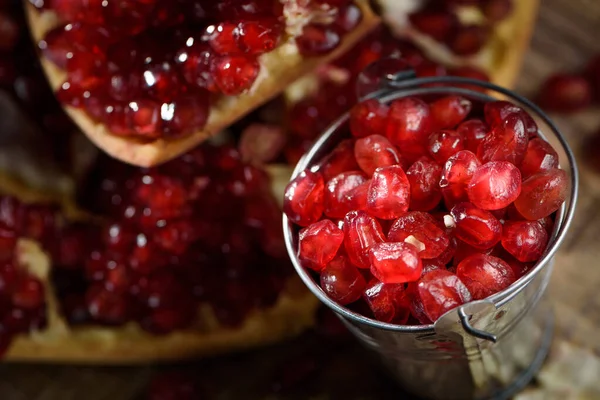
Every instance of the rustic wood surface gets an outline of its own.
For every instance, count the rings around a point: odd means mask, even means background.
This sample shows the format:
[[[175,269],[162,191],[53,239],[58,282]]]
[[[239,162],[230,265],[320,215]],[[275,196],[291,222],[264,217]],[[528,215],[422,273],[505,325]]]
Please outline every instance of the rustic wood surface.
[[[558,318],[557,335],[550,358],[534,383],[517,399],[600,399],[600,223],[600,177],[587,170],[580,157],[582,184],[577,214],[570,233],[558,256],[550,291],[555,300]],[[207,360],[191,365],[171,367],[196,376],[211,393],[220,392],[213,398],[226,399],[303,399],[312,398],[335,399],[364,399],[409,398],[398,393],[391,383],[381,376],[362,351],[352,341],[340,343],[324,343],[324,339],[312,332],[294,341],[271,348],[214,360]],[[145,398],[148,382],[159,369],[150,367],[136,368],[98,368],[63,366],[1,365],[0,370],[0,400],[125,400]],[[517,88],[522,94],[531,95],[544,77],[556,70],[575,70],[582,67],[591,55],[600,53],[600,0],[542,0],[537,26]],[[585,137],[600,128],[600,111],[595,108],[570,117],[554,116],[578,155]]]

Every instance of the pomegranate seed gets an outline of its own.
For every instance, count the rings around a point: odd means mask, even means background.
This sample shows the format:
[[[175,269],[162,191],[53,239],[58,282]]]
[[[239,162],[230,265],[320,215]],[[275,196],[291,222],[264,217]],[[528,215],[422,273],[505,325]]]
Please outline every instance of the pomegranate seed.
[[[474,300],[479,300],[490,296],[506,288],[516,280],[513,270],[506,262],[499,258],[483,254],[474,254],[461,261],[458,265],[456,274],[468,289]]]
[[[214,53],[206,44],[194,41],[190,46],[182,50],[176,55],[175,60],[178,64],[184,78],[186,82],[194,87],[208,90],[212,92],[217,92],[218,90],[211,71],[213,63],[216,57]]]
[[[338,10],[338,15],[335,21],[335,26],[339,28],[342,32],[346,33],[351,31],[359,25],[363,18],[362,12],[360,8],[354,4],[349,4],[344,7],[339,9]]]
[[[391,242],[405,242],[413,244],[419,251],[419,256],[424,259],[432,259],[438,257],[445,251],[449,244],[449,239],[446,233],[439,226],[437,222],[430,214],[424,212],[412,211],[403,215],[394,222],[389,231],[387,239]]]
[[[400,284],[385,284],[373,278],[366,286],[363,297],[377,320],[389,323],[402,324],[406,324],[409,314],[409,310],[404,291],[404,285]]]
[[[401,150],[401,154],[407,158],[411,162],[416,160],[427,153],[427,146],[428,134],[431,127],[431,115],[428,105],[419,99],[413,98],[402,98],[391,103],[386,131],[387,138]]]
[[[447,76],[448,72],[445,66],[429,61],[425,61],[416,67],[415,70],[417,77],[422,78],[428,77],[432,77]],[[434,86],[434,84],[431,85]]]
[[[549,216],[546,217],[541,219],[537,221],[544,228],[549,236],[552,234],[554,227],[554,223],[553,219]]]
[[[482,121],[478,119],[472,119],[462,123],[457,127],[457,131],[459,135],[463,138],[464,142],[464,148],[474,153],[478,153],[477,152],[479,145],[488,133],[489,129],[486,124]]]
[[[410,186],[410,198],[409,209],[415,211],[429,211],[433,209],[439,204],[442,197],[441,191],[439,185],[442,169],[438,164],[425,158],[418,160],[408,169],[406,173]]]
[[[360,138],[377,134],[385,134],[387,119],[389,108],[387,105],[381,103],[375,99],[370,99],[359,103],[353,107],[350,113],[350,129],[353,136]]]
[[[534,138],[529,141],[527,149],[523,161],[519,167],[523,180],[541,171],[557,168],[559,163],[558,155],[552,146],[545,141],[539,138]]]
[[[102,323],[111,324],[121,324],[129,319],[129,307],[124,295],[107,290],[102,287],[102,285],[94,285],[89,288],[86,294],[86,302],[88,311],[91,316]]]
[[[223,93],[227,95],[238,95],[251,87],[259,73],[260,66],[256,59],[243,56],[225,56],[216,60],[213,66],[213,77],[216,84]]]
[[[366,269],[370,268],[369,251],[374,244],[384,242],[385,238],[379,222],[365,212],[360,210],[350,212],[345,216],[343,225],[344,237],[344,245],[350,261],[353,264],[357,267]]]
[[[464,149],[464,145],[462,136],[457,131],[449,130],[437,131],[430,134],[429,139],[428,150],[431,155],[438,163],[443,164],[452,156],[458,152]]]
[[[504,224],[502,238],[502,244],[503,248],[518,260],[522,262],[528,262],[537,261],[541,256],[545,250],[548,242],[548,234],[543,225],[536,221],[508,221]]]
[[[371,215],[383,219],[393,219],[405,213],[408,209],[410,197],[410,185],[408,179],[401,166],[395,165],[378,168],[374,173],[368,190],[367,199],[367,209]]]
[[[238,26],[239,44],[241,48],[245,53],[258,55],[268,52],[274,49],[278,44],[282,34],[282,26],[275,20],[267,19],[269,20],[253,21],[242,21]]]
[[[171,254],[180,255],[184,254],[195,238],[195,229],[190,221],[183,220],[179,221],[170,221],[164,226],[157,229],[153,237],[155,243],[165,250],[171,253]]]
[[[464,120],[471,110],[472,108],[472,102],[462,96],[450,95],[434,101],[430,105],[432,124],[433,129],[451,129],[455,127]]]
[[[459,22],[455,14],[445,10],[430,8],[414,13],[409,16],[410,21],[415,28],[438,41],[445,41],[455,30],[458,26]]]
[[[453,260],[457,251],[458,244],[458,240],[453,235],[449,237],[449,244],[447,248],[437,257],[433,259],[427,260],[424,261],[424,270],[429,265],[435,264],[437,266],[441,268]],[[427,261],[427,265],[426,265],[425,261]]]
[[[487,249],[482,249],[476,248],[462,241],[458,240],[456,249],[452,262],[453,260],[452,264],[455,268],[462,260],[475,254],[493,255],[495,247],[491,247]]]
[[[343,172],[361,170],[355,159],[354,152],[355,142],[352,140],[344,140],[321,162],[319,170],[322,174],[326,182]]]
[[[542,84],[538,96],[538,103],[547,110],[567,113],[581,110],[589,106],[592,100],[592,89],[589,83],[583,76],[571,74],[558,74],[550,77]]]
[[[354,59],[348,60],[349,63],[356,63],[355,72],[357,75],[357,92],[360,97],[367,96],[381,89],[383,85],[387,84],[387,81],[400,71],[407,70],[410,66],[405,58],[402,59],[395,57],[382,58],[382,48],[383,44],[379,42],[375,42],[359,56],[360,58],[358,62]],[[375,98],[361,102],[360,104],[370,104],[378,101]],[[374,134],[380,134],[384,131],[376,130],[369,130]],[[386,105],[386,116],[390,109]],[[346,68],[346,64],[340,64],[342,67]],[[353,54],[349,52],[346,57]],[[358,134],[352,132],[355,136]],[[352,125],[352,118],[350,122]]]
[[[468,289],[458,276],[448,271],[439,269],[429,272],[419,279],[416,285],[415,293],[418,300],[422,305],[423,312],[429,321],[435,321],[444,314],[454,308],[471,300],[471,295]]]
[[[492,127],[495,127],[503,124],[506,119],[512,114],[516,114],[518,116],[524,121],[527,134],[531,138],[537,136],[538,129],[537,125],[533,119],[524,109],[506,101],[495,101],[493,102],[489,102],[484,105],[485,120],[488,125]]]
[[[474,153],[466,150],[462,150],[449,158],[443,168],[439,184],[447,207],[450,208],[457,203],[468,200],[467,187],[475,172],[482,164]]]
[[[32,277],[25,277],[16,281],[16,285],[12,290],[12,294],[11,299],[14,306],[28,310],[33,310],[41,307],[44,301],[44,289],[40,281]]]
[[[395,243],[377,243],[372,246],[369,251],[371,266],[370,270],[374,277],[383,283],[389,284],[411,282],[416,280],[421,276],[422,268],[422,264],[416,248],[411,244],[400,242]]]
[[[190,133],[203,128],[208,118],[209,108],[208,98],[201,91],[195,96],[188,96],[180,97],[176,100],[162,104],[161,109],[162,130],[165,136],[172,137],[178,137],[182,135]]]
[[[326,183],[324,202],[325,207],[324,210],[325,215],[332,218],[343,218],[348,212],[352,211],[352,197],[356,188],[366,182],[366,179],[363,173],[358,171],[342,173]]]
[[[492,161],[507,161],[518,166],[522,161],[526,153],[528,142],[528,135],[525,128],[525,123],[523,119],[516,115],[509,115],[501,125],[493,127],[491,131],[481,142],[478,149],[477,155],[483,162]]]
[[[354,154],[357,162],[360,167],[368,176],[372,176],[377,168],[400,164],[401,158],[399,153],[386,137],[379,135],[371,135],[355,141]]]
[[[452,208],[451,214],[456,224],[455,233],[456,237],[468,244],[479,249],[487,249],[492,247],[500,241],[502,233],[502,224],[488,211],[482,210],[469,203],[459,203]]]
[[[512,13],[513,9],[513,4],[512,0],[484,0],[480,6],[483,13],[486,18],[492,23],[496,23],[501,21],[505,19]]]
[[[517,210],[523,217],[529,220],[538,220],[548,216],[557,210],[563,203],[568,196],[569,186],[569,179],[565,171],[558,169],[552,169],[540,172],[526,179],[522,184],[521,193],[514,203]]]
[[[288,184],[285,191],[283,209],[288,218],[293,222],[301,226],[307,226],[319,220],[324,210],[324,184],[322,174],[305,171]]]
[[[494,161],[485,164],[478,168],[469,183],[467,189],[470,202],[481,209],[488,210],[499,210],[505,208],[510,204],[519,196],[521,189],[521,175],[518,169],[511,163],[504,161]]]
[[[321,273],[320,280],[321,287],[328,296],[339,304],[344,305],[352,303],[360,299],[366,285],[365,279],[359,271],[352,265],[348,261],[345,257],[339,256],[330,262]]]
[[[241,51],[238,45],[238,41],[239,31],[237,25],[233,23],[226,22],[215,25],[211,25],[206,29],[207,39],[208,42],[211,47],[217,54],[224,55],[240,53]]]
[[[341,35],[329,26],[314,24],[308,24],[303,27],[302,34],[295,39],[296,43],[301,54],[305,56],[316,56],[326,54],[337,48],[341,42]]]
[[[344,239],[344,235],[342,230],[329,220],[321,220],[301,230],[299,234],[299,247],[298,256],[303,266],[319,271],[323,269],[334,258]]]
[[[480,25],[468,25],[464,26],[460,26],[451,38],[449,42],[449,46],[455,54],[462,56],[474,55],[480,51],[487,41],[490,35],[490,31],[488,27]]]
[[[534,267],[534,263],[523,263],[511,257],[507,260],[505,260],[509,265],[512,270],[515,277],[515,281],[524,276]]]

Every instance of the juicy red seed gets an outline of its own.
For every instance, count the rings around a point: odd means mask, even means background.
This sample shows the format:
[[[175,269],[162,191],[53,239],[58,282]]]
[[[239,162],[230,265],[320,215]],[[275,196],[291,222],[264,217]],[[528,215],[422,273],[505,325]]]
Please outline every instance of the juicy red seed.
[[[506,101],[496,101],[485,103],[484,107],[485,121],[491,128],[502,125],[507,118],[512,114],[515,114],[524,120],[526,131],[530,138],[537,136],[538,127],[533,119],[524,109]]]
[[[473,300],[478,300],[483,299],[506,288],[516,280],[515,274],[509,264],[499,258],[483,254],[475,254],[461,261],[458,265],[456,274],[468,289],[472,296]]]
[[[452,156],[458,152],[464,149],[463,137],[457,131],[449,130],[445,130],[443,131],[437,131],[432,133],[429,137],[428,150],[431,155],[438,163],[443,164]]]
[[[308,171],[304,171],[297,177],[288,184],[285,191],[283,209],[288,218],[293,222],[301,226],[307,226],[319,220],[324,210],[324,183],[321,174]]]
[[[326,54],[337,48],[341,42],[341,36],[337,31],[328,26],[316,24],[311,24],[304,26],[302,34],[295,39],[296,43],[301,54],[305,56],[316,56]]]
[[[432,259],[438,257],[445,251],[449,244],[449,237],[430,214],[424,212],[412,211],[403,215],[394,222],[389,231],[387,239],[391,242],[407,242],[413,244],[418,248],[420,257],[424,259]]]
[[[40,281],[32,277],[24,277],[21,279],[17,280],[15,287],[12,290],[11,300],[13,305],[20,308],[28,310],[33,310],[41,307],[44,301],[44,289]]]
[[[401,164],[401,157],[398,151],[389,141],[386,137],[379,135],[371,135],[357,140],[354,149],[354,154],[357,162],[361,169],[369,176],[373,175],[373,174],[377,168],[400,164]]]
[[[329,220],[321,220],[301,230],[299,234],[299,245],[298,256],[303,266],[319,271],[323,269],[334,258],[344,239],[343,231],[336,225]]]
[[[468,25],[459,27],[455,33],[450,39],[449,46],[455,54],[463,56],[473,55],[480,51],[487,41],[491,32],[488,27],[480,25]]]
[[[456,225],[455,232],[456,237],[468,244],[479,249],[488,249],[492,247],[500,241],[502,233],[502,224],[488,211],[482,210],[469,203],[460,203],[452,208],[451,213]]]
[[[352,140],[344,140],[321,162],[319,170],[326,182],[343,172],[361,170],[355,159],[354,152],[355,142]]]
[[[507,260],[505,260],[509,265],[512,270],[515,277],[515,280],[517,280],[528,273],[534,266],[534,264],[532,263],[523,263],[517,260],[512,257],[511,257]]]
[[[178,137],[184,134],[188,134],[195,131],[203,128],[207,121],[209,112],[209,106],[208,97],[205,92],[198,92],[197,95],[180,97],[168,103],[163,103],[161,107],[161,111],[162,131],[165,136],[170,137]]]
[[[504,224],[502,238],[502,245],[504,249],[518,260],[522,262],[528,262],[537,261],[541,256],[545,250],[548,242],[548,234],[544,226],[537,221],[508,221]]]
[[[367,180],[362,172],[355,171],[353,172],[345,172],[333,178],[326,184],[324,200],[324,212],[326,216],[333,218],[343,218],[348,212],[352,211],[352,199],[353,191]]]
[[[344,237],[344,245],[350,261],[354,265],[359,268],[370,269],[369,250],[374,244],[384,242],[385,238],[381,226],[378,221],[365,212],[360,210],[350,212],[345,216],[343,225]]]
[[[363,297],[377,320],[388,323],[405,324],[409,315],[409,309],[403,284],[385,284],[373,278],[366,286]]]
[[[104,289],[102,285],[94,285],[89,288],[86,294],[86,303],[89,314],[98,321],[109,324],[121,324],[125,322],[129,319],[129,305],[126,299],[125,295]]]
[[[521,190],[521,175],[518,169],[511,163],[504,161],[494,161],[485,164],[478,168],[472,178],[468,185],[467,190],[470,202],[481,209],[488,210],[499,210],[504,208],[511,204],[519,195]]]
[[[374,277],[383,283],[389,284],[411,282],[416,280],[421,276],[422,266],[421,260],[419,257],[417,249],[412,245],[404,242],[397,242],[395,243],[378,243],[372,246],[369,251],[369,256],[371,264],[370,270]]]
[[[489,129],[486,124],[482,121],[478,119],[472,119],[462,123],[458,126],[456,131],[461,135],[464,141],[464,145],[465,149],[477,154],[478,146],[488,133]]]
[[[554,227],[554,223],[553,219],[549,216],[546,217],[541,219],[537,221],[537,222],[541,224],[544,229],[545,229],[548,235],[551,235],[553,231]]]
[[[361,138],[371,135],[377,134],[381,135],[385,134],[386,125],[389,108],[387,105],[381,103],[375,99],[370,99],[359,103],[353,107],[350,113],[350,130],[353,136]]]
[[[523,217],[529,220],[538,220],[548,216],[557,210],[567,198],[569,190],[569,179],[567,174],[564,170],[556,169],[550,169],[531,176],[522,183],[521,193],[514,203],[517,210]]]
[[[241,93],[250,88],[258,75],[260,68],[258,61],[253,58],[242,56],[225,56],[216,60],[213,69],[213,77],[216,84],[223,93],[227,95],[236,95]]]
[[[444,267],[446,265],[454,258],[457,251],[458,241],[453,235],[449,237],[449,244],[447,248],[437,257],[433,259],[429,260],[429,264],[434,264],[440,267]],[[426,266],[424,263],[424,270]]]
[[[472,246],[462,241],[458,240],[457,243],[456,250],[454,254],[452,265],[456,267],[462,260],[475,254],[480,254],[491,255],[494,253],[495,247],[491,247],[488,249],[479,249]]]
[[[438,41],[442,41],[446,40],[448,36],[452,34],[458,26],[459,22],[455,14],[447,10],[435,9],[426,9],[421,11],[414,13],[409,16],[410,21],[415,28]]]
[[[547,142],[539,138],[534,138],[529,141],[527,149],[523,161],[519,167],[523,180],[541,171],[557,168],[559,163],[558,155],[552,146]]]
[[[447,207],[450,208],[457,203],[468,200],[467,187],[476,170],[482,165],[476,155],[467,150],[463,150],[450,157],[444,166],[439,183]]]
[[[528,136],[524,119],[517,115],[509,115],[501,125],[493,127],[491,131],[480,143],[477,154],[480,160],[484,162],[493,161],[507,161],[515,165],[520,165],[525,155],[528,143]]]
[[[512,13],[513,9],[513,0],[484,0],[480,6],[483,13],[487,20],[493,23],[496,23],[505,19]]]
[[[435,321],[441,316],[452,309],[471,300],[471,295],[468,289],[462,281],[454,274],[448,271],[439,269],[429,272],[419,279],[416,285],[416,293],[418,300],[422,305],[423,312],[430,321]]]
[[[191,46],[181,50],[177,53],[175,60],[179,65],[180,70],[186,82],[194,87],[208,90],[212,92],[217,92],[218,90],[211,72],[213,63],[216,57],[213,51],[204,43],[199,43],[196,40]]]
[[[400,149],[402,155],[410,161],[414,161],[427,153],[427,146],[428,134],[431,128],[431,113],[428,105],[419,99],[413,98],[405,98],[394,101],[391,105],[389,112],[386,134],[389,140]]]
[[[408,169],[406,173],[410,186],[410,198],[409,209],[413,211],[430,211],[440,203],[442,196],[439,185],[442,169],[438,164],[425,158],[418,160]]]
[[[420,78],[429,77],[447,76],[448,72],[445,66],[427,60],[422,63],[415,68],[416,75]]]
[[[350,4],[338,10],[338,14],[334,24],[343,32],[346,33],[351,31],[359,25],[363,18],[362,11],[356,4]]]
[[[472,102],[462,96],[451,95],[437,100],[431,103],[430,106],[432,122],[432,127],[435,129],[451,129],[455,127],[464,120],[471,110],[472,108]]]
[[[236,24],[227,22],[216,25],[212,25],[207,28],[207,39],[210,46],[217,54],[224,55],[239,53],[241,50],[238,45],[238,41],[239,31]]]
[[[392,166],[378,168],[374,173],[368,190],[367,199],[367,209],[371,215],[383,219],[393,219],[405,213],[408,209],[410,197],[410,185],[408,179],[401,166],[394,165]]]
[[[365,279],[355,266],[351,265],[344,256],[339,256],[330,262],[321,273],[320,278],[320,283],[321,287],[328,296],[339,304],[344,305],[352,303],[360,299],[366,285]]]
[[[573,112],[581,110],[589,106],[592,100],[592,89],[589,82],[583,76],[570,74],[558,74],[550,77],[543,83],[540,89],[537,100],[542,107],[550,111],[565,112]]]
[[[278,44],[282,34],[282,26],[275,20],[262,20],[260,21],[244,21],[239,23],[238,28],[239,45],[245,53],[258,55],[268,52],[274,49]]]

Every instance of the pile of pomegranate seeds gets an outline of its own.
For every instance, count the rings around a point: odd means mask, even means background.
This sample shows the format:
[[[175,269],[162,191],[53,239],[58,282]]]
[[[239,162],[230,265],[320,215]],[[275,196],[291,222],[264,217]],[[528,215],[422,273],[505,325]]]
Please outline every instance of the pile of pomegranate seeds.
[[[252,311],[273,306],[292,270],[286,256],[281,227],[280,210],[270,191],[270,180],[266,172],[259,167],[242,162],[240,153],[230,145],[215,147],[204,145],[177,159],[155,168],[145,169],[131,167],[106,157],[100,159],[81,187],[81,206],[104,220],[98,224],[71,224],[64,227],[59,234],[61,246],[53,251],[55,285],[65,317],[73,324],[119,325],[132,321],[151,333],[162,334],[180,329],[193,328],[201,305],[212,308],[218,321],[224,326],[238,327]],[[325,226],[306,235],[316,237],[332,227]],[[316,254],[315,264],[323,262]]]
[[[283,3],[278,0],[254,0],[241,2],[225,0],[151,0],[142,2],[60,1],[41,2],[44,8],[55,12],[65,24],[49,32],[39,45],[45,57],[67,73],[67,79],[58,90],[57,96],[62,103],[85,110],[91,118],[105,125],[113,135],[133,137],[146,141],[183,136],[203,128],[209,116],[210,105],[220,96],[234,96],[251,89],[261,70],[260,55],[271,51],[286,39]],[[350,1],[314,1],[305,4],[311,13],[327,15],[322,22],[309,23],[295,40],[301,53],[306,56],[323,55],[337,48],[344,34],[354,29],[361,20],[361,10]]]
[[[332,299],[342,305],[366,304],[370,317],[398,324],[429,324],[454,307],[473,300],[479,300],[505,289],[526,273],[545,252],[553,227],[554,214],[568,197],[569,177],[558,166],[558,156],[552,146],[537,136],[537,124],[526,111],[510,102],[498,101],[476,104],[464,97],[450,95],[428,102],[416,97],[401,98],[385,106],[372,99],[358,104],[350,112],[349,129],[354,138],[343,140],[324,160],[292,179],[285,192],[284,211],[290,220],[299,226],[298,259],[302,265],[320,275],[320,287]]]

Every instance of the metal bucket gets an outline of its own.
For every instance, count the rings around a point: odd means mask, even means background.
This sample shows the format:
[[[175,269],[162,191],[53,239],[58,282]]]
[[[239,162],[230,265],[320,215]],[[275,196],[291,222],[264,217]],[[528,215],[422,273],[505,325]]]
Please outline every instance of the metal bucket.
[[[465,78],[441,77],[416,79],[410,70],[386,78],[378,91],[369,95],[385,103],[405,96],[435,94],[457,94],[477,100],[507,99],[530,112],[540,127],[541,136],[552,144],[558,153],[561,167],[571,176],[570,196],[558,212],[547,250],[533,269],[506,289],[484,300],[470,302],[448,312],[433,324],[425,326],[404,326],[385,323],[366,317],[337,304],[324,293],[311,274],[302,267],[297,258],[298,229],[283,216],[283,225],[287,249],[296,271],[307,286],[320,300],[334,311],[362,344],[376,353],[395,379],[407,390],[424,398],[439,399],[506,399],[524,387],[541,366],[549,349],[553,332],[554,314],[545,294],[553,266],[553,257],[564,238],[573,216],[578,190],[577,166],[571,150],[558,129],[537,106],[510,91],[488,83]],[[296,166],[292,179],[305,169],[316,164],[346,135],[345,127],[349,116],[347,112],[325,132]],[[486,89],[484,93],[451,85],[468,85]]]

